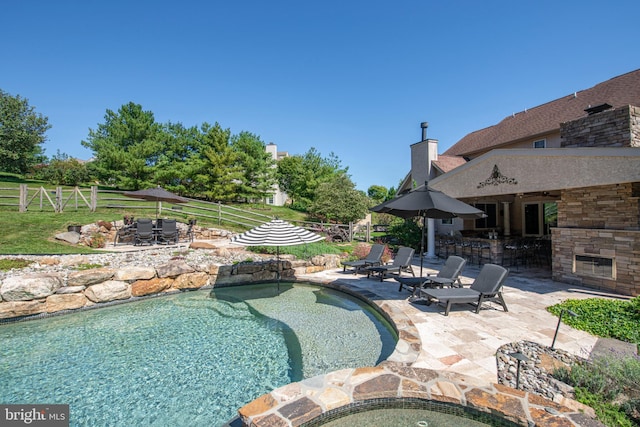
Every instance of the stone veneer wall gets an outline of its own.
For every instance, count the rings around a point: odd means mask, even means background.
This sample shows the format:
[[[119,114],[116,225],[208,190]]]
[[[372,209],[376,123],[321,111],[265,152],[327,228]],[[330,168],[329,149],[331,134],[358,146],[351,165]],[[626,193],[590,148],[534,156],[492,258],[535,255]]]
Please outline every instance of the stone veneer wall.
[[[605,111],[568,122],[562,123],[560,127],[561,137],[561,144],[562,148],[581,147],[640,147],[640,107],[632,106],[627,106]]]
[[[640,294],[640,182],[623,184],[564,190],[558,203],[558,227],[552,230],[553,270],[553,279],[563,282],[573,283],[626,295],[636,296]],[[615,261],[616,279],[609,279],[593,276],[577,275],[573,273],[573,259],[575,254],[593,256],[613,257]]]
[[[230,286],[275,281],[277,277],[278,263],[274,261],[258,262],[247,262],[231,265],[221,265],[215,264],[192,266],[181,259],[174,259],[165,264],[156,266],[126,267],[119,269],[104,267],[70,272],[66,275],[58,272],[48,273],[31,273],[6,277],[0,283],[0,319],[7,319],[86,308],[122,300],[129,300],[140,297],[178,291],[198,289],[207,286]],[[339,257],[335,255],[315,256],[311,261],[295,260],[280,260],[282,280],[293,280],[297,276],[339,267]]]

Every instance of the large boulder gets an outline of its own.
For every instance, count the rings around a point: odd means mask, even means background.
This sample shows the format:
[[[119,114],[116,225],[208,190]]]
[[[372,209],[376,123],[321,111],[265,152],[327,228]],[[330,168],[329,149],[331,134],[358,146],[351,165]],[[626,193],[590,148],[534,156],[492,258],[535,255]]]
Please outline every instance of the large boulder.
[[[67,279],[67,286],[89,286],[109,280],[113,277],[116,271],[114,269],[105,267],[91,269],[78,271],[70,273]]]
[[[212,244],[208,242],[200,241],[195,241],[190,243],[189,248],[192,249],[208,249],[210,250],[217,249],[217,246]]]
[[[129,286],[126,282],[113,280],[109,280],[100,284],[93,285],[85,290],[86,297],[93,302],[99,303],[100,302],[107,302],[115,300],[127,299],[131,297],[131,291]]]
[[[56,292],[63,284],[62,278],[59,274],[53,273],[39,273],[20,276],[13,276],[4,279],[0,288],[0,294],[4,301],[26,301],[35,299],[44,298]]]
[[[148,266],[135,266],[133,267],[124,267],[116,272],[114,276],[115,280],[129,281],[140,280],[148,280],[154,278],[156,275],[156,271],[154,267]]]
[[[131,285],[131,292],[132,296],[137,297],[148,295],[156,294],[161,292],[170,287],[175,279],[167,278],[156,278],[158,277],[147,280],[139,280],[135,282]]]
[[[87,286],[63,286],[56,291],[56,294],[70,294],[79,293],[85,290]]]
[[[162,265],[156,267],[157,274],[159,278],[169,277],[174,278],[179,276],[183,274],[192,273],[196,271],[183,260],[174,260]]]
[[[237,275],[223,276],[220,274],[214,277],[211,277],[211,282],[217,285],[229,285],[238,284],[251,283],[253,278],[254,277],[250,274]]]
[[[50,313],[59,311],[66,310],[78,309],[84,307],[89,301],[83,294],[79,293],[73,294],[57,294],[47,297],[46,302],[46,311]]]
[[[263,282],[272,281],[277,279],[277,272],[268,270],[261,270],[252,274],[252,280],[256,282]]]
[[[78,233],[74,231],[71,231],[67,232],[59,233],[55,235],[55,239],[59,240],[75,245],[79,243],[81,237],[80,233]]]
[[[45,300],[22,301],[12,301],[0,303],[0,318],[12,318],[38,314],[44,312],[46,308]]]
[[[240,263],[236,264],[237,274],[251,274],[265,270],[265,264],[261,263],[245,262]]]
[[[175,289],[198,289],[205,286],[209,283],[209,275],[204,272],[195,272],[181,275],[176,278],[172,286]]]

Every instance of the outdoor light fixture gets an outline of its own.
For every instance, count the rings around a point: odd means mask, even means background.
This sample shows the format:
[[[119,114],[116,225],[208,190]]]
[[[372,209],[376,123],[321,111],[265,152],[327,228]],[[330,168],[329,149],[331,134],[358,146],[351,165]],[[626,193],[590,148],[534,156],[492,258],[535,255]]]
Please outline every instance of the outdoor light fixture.
[[[552,351],[554,348],[560,325],[561,324],[564,313],[567,312],[570,316],[574,317],[578,317],[578,314],[568,309],[562,309],[560,313],[559,318],[555,332],[553,340],[551,346]]]
[[[531,360],[528,358],[523,354],[519,352],[515,352],[513,353],[509,353],[508,355],[517,359],[517,368],[516,385],[516,389],[520,388],[519,387],[520,370],[521,362],[528,362]]]

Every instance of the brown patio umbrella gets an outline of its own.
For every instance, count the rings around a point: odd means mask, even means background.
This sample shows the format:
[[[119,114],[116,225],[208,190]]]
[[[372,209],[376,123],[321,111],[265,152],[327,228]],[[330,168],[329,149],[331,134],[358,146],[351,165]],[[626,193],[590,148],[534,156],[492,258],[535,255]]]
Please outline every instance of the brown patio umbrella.
[[[156,220],[158,217],[161,202],[175,203],[187,203],[189,200],[166,190],[160,186],[141,190],[124,192],[123,195],[128,197],[152,201],[156,201]]]

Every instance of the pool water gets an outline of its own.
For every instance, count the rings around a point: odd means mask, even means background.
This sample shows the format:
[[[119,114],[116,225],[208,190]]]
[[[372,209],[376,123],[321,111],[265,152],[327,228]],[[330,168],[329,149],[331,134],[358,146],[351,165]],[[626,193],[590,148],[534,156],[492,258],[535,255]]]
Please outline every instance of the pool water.
[[[0,325],[0,403],[49,403],[70,404],[72,426],[217,426],[233,418],[240,407],[261,395],[290,382],[344,368],[375,365],[393,352],[397,338],[387,323],[370,307],[355,298],[330,289],[304,284],[281,284],[279,295],[274,284],[188,292],[30,321]]]
[[[449,414],[423,409],[377,409],[369,411],[351,414],[323,424],[323,427],[352,427],[354,426],[385,427],[486,427],[492,425],[481,422]]]

